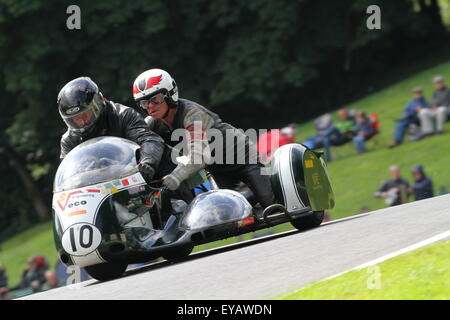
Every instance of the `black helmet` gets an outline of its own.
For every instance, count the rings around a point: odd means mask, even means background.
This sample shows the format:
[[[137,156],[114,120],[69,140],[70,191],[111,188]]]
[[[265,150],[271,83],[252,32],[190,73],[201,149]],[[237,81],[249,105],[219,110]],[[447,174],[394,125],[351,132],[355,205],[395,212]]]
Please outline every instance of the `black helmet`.
[[[81,134],[89,132],[100,116],[104,108],[104,100],[102,95],[99,90],[98,86],[88,77],[79,77],[66,84],[61,90],[58,95],[57,101],[60,115],[69,128],[71,130]]]

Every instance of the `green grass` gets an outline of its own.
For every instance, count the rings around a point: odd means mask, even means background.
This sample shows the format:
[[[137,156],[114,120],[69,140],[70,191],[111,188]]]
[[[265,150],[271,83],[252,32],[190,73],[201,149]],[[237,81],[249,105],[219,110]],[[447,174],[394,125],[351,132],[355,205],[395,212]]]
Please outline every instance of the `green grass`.
[[[282,300],[401,300],[450,300],[450,240],[443,243],[439,243],[407,253],[383,262],[377,265],[362,269],[353,271],[332,279],[315,283],[301,290],[277,297]]]
[[[12,287],[19,284],[22,272],[27,266],[27,259],[34,255],[44,255],[48,260],[52,269],[53,269],[58,259],[56,250],[54,245],[52,227],[51,221],[46,223],[40,224],[2,243],[0,247],[0,265],[6,269],[8,277],[8,286]]]
[[[427,70],[356,102],[344,107],[350,109],[363,110],[369,113],[378,113],[381,124],[381,133],[367,144],[369,152],[359,155],[351,143],[340,147],[332,148],[332,154],[338,159],[328,164],[336,199],[336,207],[330,212],[333,219],[339,218],[359,213],[361,208],[365,206],[373,210],[385,207],[383,200],[373,198],[372,194],[379,186],[382,181],[389,178],[388,167],[393,164],[398,164],[403,168],[402,175],[412,183],[412,179],[410,170],[414,165],[421,164],[425,166],[425,171],[433,180],[436,193],[439,186],[445,186],[450,190],[450,153],[448,149],[450,142],[450,121],[446,125],[446,134],[411,143],[407,136],[403,145],[394,149],[388,149],[387,146],[391,141],[396,123],[395,119],[400,117],[406,103],[411,97],[410,89],[415,86],[423,86],[426,98],[430,98],[434,89],[431,79],[437,74],[443,75],[446,79],[450,79],[450,61]],[[314,135],[314,128],[312,122],[301,126],[297,137],[297,141],[304,141],[306,137]],[[336,118],[335,112],[332,117]]]
[[[385,204],[383,200],[373,198],[372,194],[378,187],[382,181],[389,178],[388,167],[393,164],[399,164],[403,169],[403,176],[411,181],[410,168],[417,164],[424,164],[427,174],[433,179],[436,193],[439,186],[445,186],[450,190],[450,153],[448,149],[450,145],[450,121],[446,126],[446,134],[417,142],[410,142],[406,140],[403,145],[392,150],[386,148],[392,138],[396,119],[400,116],[406,103],[411,97],[410,88],[419,85],[424,88],[426,97],[430,98],[434,88],[431,80],[436,74],[440,74],[450,80],[450,61],[424,71],[368,96],[344,107],[378,114],[381,122],[381,133],[367,144],[369,151],[359,156],[351,143],[341,147],[332,148],[332,153],[337,159],[329,164],[329,171],[336,198],[336,207],[328,212],[333,220],[359,213],[362,207],[368,207],[372,210],[383,208]],[[27,257],[37,254],[44,254],[53,265],[57,258],[52,239],[52,229],[50,224],[44,224],[36,227],[12,239],[1,244],[0,262],[7,270],[10,280],[10,285],[14,285],[19,281],[21,272],[25,266]],[[243,236],[215,242],[196,247],[195,251],[208,249],[242,240],[246,240],[256,235],[248,234]],[[307,137],[315,134],[313,123],[309,122],[300,125],[296,141],[303,142]],[[289,223],[269,229],[256,232],[262,234],[269,232],[275,233],[292,229]]]

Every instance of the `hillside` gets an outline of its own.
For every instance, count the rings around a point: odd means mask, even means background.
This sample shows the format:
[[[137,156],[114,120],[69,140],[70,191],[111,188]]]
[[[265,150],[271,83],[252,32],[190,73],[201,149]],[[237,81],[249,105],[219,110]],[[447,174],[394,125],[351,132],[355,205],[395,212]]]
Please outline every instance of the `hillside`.
[[[403,177],[412,182],[410,170],[414,165],[420,164],[424,165],[426,173],[433,179],[436,195],[441,185],[450,189],[450,153],[448,149],[450,142],[450,126],[447,121],[445,134],[416,142],[407,141],[403,145],[392,150],[386,148],[392,139],[395,123],[395,119],[399,117],[406,103],[411,98],[410,89],[415,86],[420,85],[425,89],[425,97],[430,98],[434,89],[431,80],[434,75],[441,74],[450,81],[450,61],[408,78],[379,92],[370,95],[345,107],[378,114],[381,122],[381,133],[374,139],[367,144],[369,152],[361,155],[357,154],[352,144],[332,149],[333,154],[337,157],[335,161],[329,163],[329,169],[336,198],[336,207],[329,212],[332,219],[336,219],[360,213],[362,207],[367,207],[372,211],[386,206],[382,200],[373,198],[372,194],[378,187],[383,180],[389,178],[388,167],[393,164],[401,165]],[[26,259],[30,256],[37,254],[45,255],[49,259],[52,266],[56,263],[57,258],[53,243],[53,236],[50,222],[38,226],[0,244],[0,264],[7,270],[10,286],[16,285],[19,281],[21,272],[26,267]],[[296,140],[301,143],[307,137],[314,134],[313,122],[301,124]],[[196,251],[237,241],[234,238],[197,247]],[[284,231],[291,228],[290,224],[286,224],[261,233]],[[245,235],[242,239],[248,239],[253,235]]]

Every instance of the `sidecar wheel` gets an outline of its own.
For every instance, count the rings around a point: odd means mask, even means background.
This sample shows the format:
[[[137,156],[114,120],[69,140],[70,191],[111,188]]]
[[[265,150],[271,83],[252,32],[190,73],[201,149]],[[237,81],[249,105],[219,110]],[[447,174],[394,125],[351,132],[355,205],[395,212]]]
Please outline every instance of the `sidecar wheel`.
[[[324,218],[324,211],[314,211],[312,214],[307,216],[298,218],[290,222],[297,229],[301,231],[303,231],[318,227],[322,222]]]
[[[189,256],[193,249],[193,245],[187,245],[180,247],[171,249],[171,250],[163,254],[163,258],[169,261],[173,261],[175,262],[183,259]]]
[[[127,267],[127,263],[104,263],[85,267],[85,269],[90,276],[95,279],[101,281],[106,281],[114,279],[120,277],[125,271]]]

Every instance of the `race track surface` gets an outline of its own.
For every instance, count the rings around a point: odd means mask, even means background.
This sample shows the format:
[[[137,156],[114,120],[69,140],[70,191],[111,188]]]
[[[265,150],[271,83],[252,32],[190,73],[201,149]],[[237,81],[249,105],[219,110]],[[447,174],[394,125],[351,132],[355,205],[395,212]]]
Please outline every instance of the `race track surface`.
[[[265,299],[300,288],[312,282],[323,279],[450,230],[450,194],[429,199],[424,200],[327,223],[316,229],[305,232],[292,231],[255,240],[204,253],[193,254],[188,260],[175,264],[170,264],[164,261],[127,272],[122,278],[102,283],[95,280],[83,282],[76,288],[72,286],[60,288],[24,297],[24,299],[81,299],[85,300],[108,299],[187,299]]]

